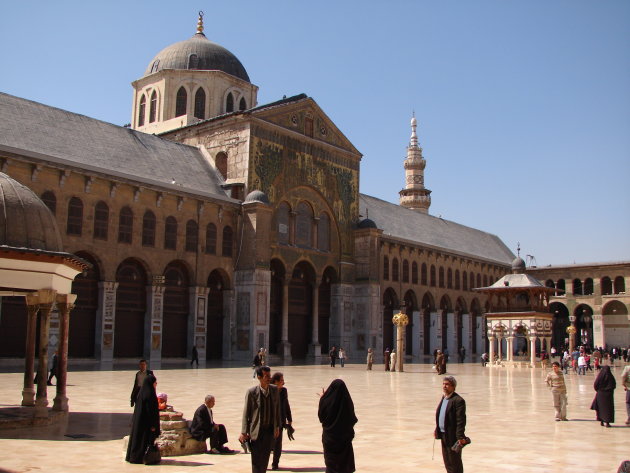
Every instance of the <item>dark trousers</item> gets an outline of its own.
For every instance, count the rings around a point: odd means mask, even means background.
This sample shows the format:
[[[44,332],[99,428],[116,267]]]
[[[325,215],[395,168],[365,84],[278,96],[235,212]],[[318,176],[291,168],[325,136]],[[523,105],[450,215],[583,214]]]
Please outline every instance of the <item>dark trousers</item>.
[[[273,427],[261,427],[257,439],[250,442],[251,448],[252,473],[265,473],[267,469],[270,454],[274,445],[274,431]]]
[[[280,455],[281,457],[283,438],[283,433],[284,429],[280,429],[279,437],[275,439],[274,447],[273,448],[273,453],[272,466],[278,467],[279,463]]]
[[[225,426],[222,424],[215,424],[218,426],[218,430],[213,430],[210,436],[210,447],[220,449],[224,444],[228,442],[227,432]]]
[[[441,439],[442,452],[444,463],[447,473],[463,473],[463,466],[462,462],[461,451],[458,453],[451,450],[452,445],[447,445],[444,438]]]
[[[330,357],[331,363],[330,361],[330,366],[333,367],[335,367],[336,362],[336,358],[334,357]]]

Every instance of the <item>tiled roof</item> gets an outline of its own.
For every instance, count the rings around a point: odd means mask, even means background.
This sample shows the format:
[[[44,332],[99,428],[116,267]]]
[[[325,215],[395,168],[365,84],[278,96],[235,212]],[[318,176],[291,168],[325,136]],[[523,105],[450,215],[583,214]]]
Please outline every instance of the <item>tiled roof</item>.
[[[232,202],[221,187],[222,180],[197,148],[166,140],[159,137],[101,121],[85,116],[6,94],[0,92],[0,151],[10,152],[29,157],[48,161],[64,166],[73,166],[88,171],[106,174],[113,177],[167,188],[173,190]]]
[[[383,230],[384,235],[416,244],[471,257],[487,260],[501,264],[509,265],[515,257],[509,249],[497,236],[447,220],[418,212],[360,193],[360,214],[374,221],[379,229]]]

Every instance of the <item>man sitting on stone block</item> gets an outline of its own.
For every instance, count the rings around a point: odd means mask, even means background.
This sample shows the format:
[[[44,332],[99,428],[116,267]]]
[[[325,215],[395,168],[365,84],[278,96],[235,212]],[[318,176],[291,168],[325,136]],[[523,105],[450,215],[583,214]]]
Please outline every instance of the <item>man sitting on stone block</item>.
[[[210,437],[210,448],[209,453],[216,454],[233,454],[237,452],[230,449],[224,445],[228,441],[226,429],[224,425],[215,423],[213,419],[212,409],[215,404],[215,398],[211,395],[207,395],[204,402],[195,412],[190,428],[192,437],[199,441],[204,441]]]

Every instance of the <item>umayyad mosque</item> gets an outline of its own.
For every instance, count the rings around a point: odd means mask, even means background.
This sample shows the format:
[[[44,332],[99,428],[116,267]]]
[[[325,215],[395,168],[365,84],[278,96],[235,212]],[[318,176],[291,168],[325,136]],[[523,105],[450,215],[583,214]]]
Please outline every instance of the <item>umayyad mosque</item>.
[[[202,360],[250,360],[259,347],[267,348],[270,362],[319,361],[333,345],[344,347],[351,360],[361,360],[371,346],[379,359],[385,347],[395,347],[392,316],[400,311],[408,316],[403,343],[406,361],[422,361],[436,349],[447,349],[454,355],[463,346],[470,360],[486,351],[530,357],[533,351],[568,345],[567,328],[575,328],[575,344],[629,346],[630,262],[529,268],[495,235],[430,215],[431,192],[425,185],[425,161],[413,117],[406,157],[400,164],[400,202],[395,204],[359,192],[361,154],[311,97],[303,94],[260,105],[257,101],[258,88],[236,56],[206,37],[201,16],[194,36],[161,49],[147,64],[144,75],[132,83],[131,124],[122,127],[0,92],[0,203],[3,209],[0,237],[1,288],[0,357],[17,359],[50,356],[56,349],[65,357],[110,362],[146,358],[152,363],[189,358],[195,346]],[[485,291],[511,272],[527,274],[533,285],[546,287],[540,310],[551,315],[545,323],[526,324],[516,315],[509,324],[489,325],[485,315],[494,310]],[[517,305],[502,310],[531,311],[530,288],[524,287]]]

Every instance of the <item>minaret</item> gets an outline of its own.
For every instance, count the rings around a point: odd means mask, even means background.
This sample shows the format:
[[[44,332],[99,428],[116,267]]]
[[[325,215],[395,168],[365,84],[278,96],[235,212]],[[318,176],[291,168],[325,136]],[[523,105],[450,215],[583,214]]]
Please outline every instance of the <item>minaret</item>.
[[[407,149],[407,156],[404,163],[406,182],[406,187],[399,192],[400,198],[400,205],[410,209],[427,214],[431,203],[430,191],[424,187],[424,171],[426,162],[422,155],[422,149],[418,143],[418,138],[416,132],[417,122],[414,114],[411,120],[411,125],[412,131],[409,145]]]

